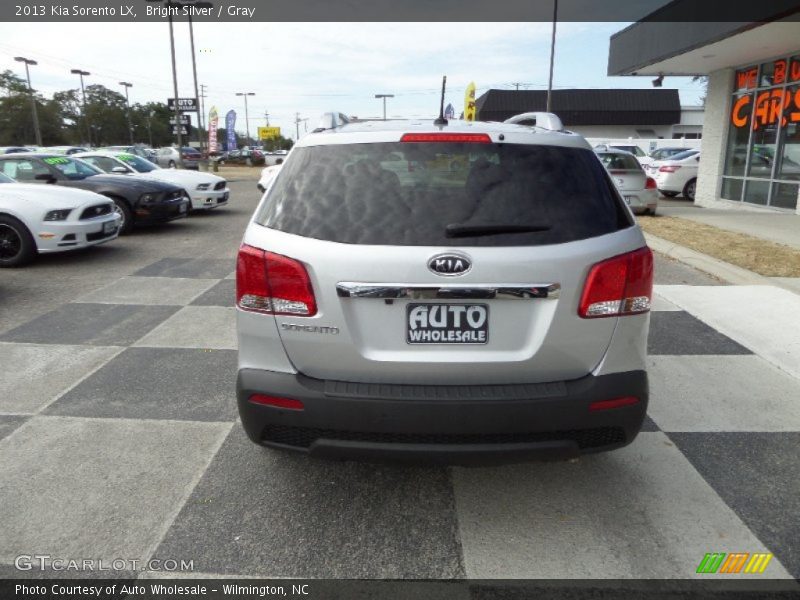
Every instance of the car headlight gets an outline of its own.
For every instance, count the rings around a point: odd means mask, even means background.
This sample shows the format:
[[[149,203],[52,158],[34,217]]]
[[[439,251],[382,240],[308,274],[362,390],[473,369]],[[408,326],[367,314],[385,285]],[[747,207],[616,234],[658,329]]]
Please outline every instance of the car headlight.
[[[140,202],[143,204],[149,204],[154,202],[158,199],[156,194],[148,193],[149,194],[145,194],[140,197]]]
[[[200,191],[204,191],[209,189],[210,184],[206,183],[201,184],[197,185],[196,190]]]
[[[62,221],[66,220],[73,209],[63,209],[59,210],[55,210],[47,212],[44,218],[44,221]]]

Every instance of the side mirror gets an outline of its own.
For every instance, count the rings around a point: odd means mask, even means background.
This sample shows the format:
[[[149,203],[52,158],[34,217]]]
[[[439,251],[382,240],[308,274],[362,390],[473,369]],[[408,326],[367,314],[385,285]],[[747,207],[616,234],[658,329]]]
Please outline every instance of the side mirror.
[[[125,167],[121,166],[116,166],[111,169],[112,174],[113,173],[122,174],[128,174],[129,170]]]
[[[56,182],[56,178],[50,174],[43,173],[35,175],[34,179],[37,181],[43,181],[46,183],[51,184]]]

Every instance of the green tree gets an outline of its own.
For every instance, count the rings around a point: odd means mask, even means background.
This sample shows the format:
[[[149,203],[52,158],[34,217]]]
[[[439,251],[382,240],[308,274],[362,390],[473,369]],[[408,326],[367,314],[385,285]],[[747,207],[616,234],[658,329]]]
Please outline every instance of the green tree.
[[[26,81],[7,70],[0,74],[0,145],[31,145],[35,143],[35,134],[31,104]],[[51,101],[45,100],[39,93],[33,93],[44,145],[56,145],[66,143],[66,139],[59,107]]]

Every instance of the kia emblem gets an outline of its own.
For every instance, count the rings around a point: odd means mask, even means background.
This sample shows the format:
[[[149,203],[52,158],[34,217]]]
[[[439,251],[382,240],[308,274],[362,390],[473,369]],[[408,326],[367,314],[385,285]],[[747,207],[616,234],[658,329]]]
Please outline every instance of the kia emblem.
[[[472,262],[466,255],[453,253],[443,253],[431,257],[428,261],[428,269],[435,274],[448,277],[464,275],[472,269]]]

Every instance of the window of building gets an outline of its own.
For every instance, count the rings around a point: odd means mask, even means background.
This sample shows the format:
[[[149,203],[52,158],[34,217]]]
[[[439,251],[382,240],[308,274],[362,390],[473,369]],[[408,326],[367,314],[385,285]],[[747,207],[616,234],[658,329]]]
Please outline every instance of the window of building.
[[[797,192],[800,179],[800,55],[779,58],[759,65],[753,65],[736,70],[725,156],[721,194],[723,198],[779,208],[792,209],[797,208]]]

